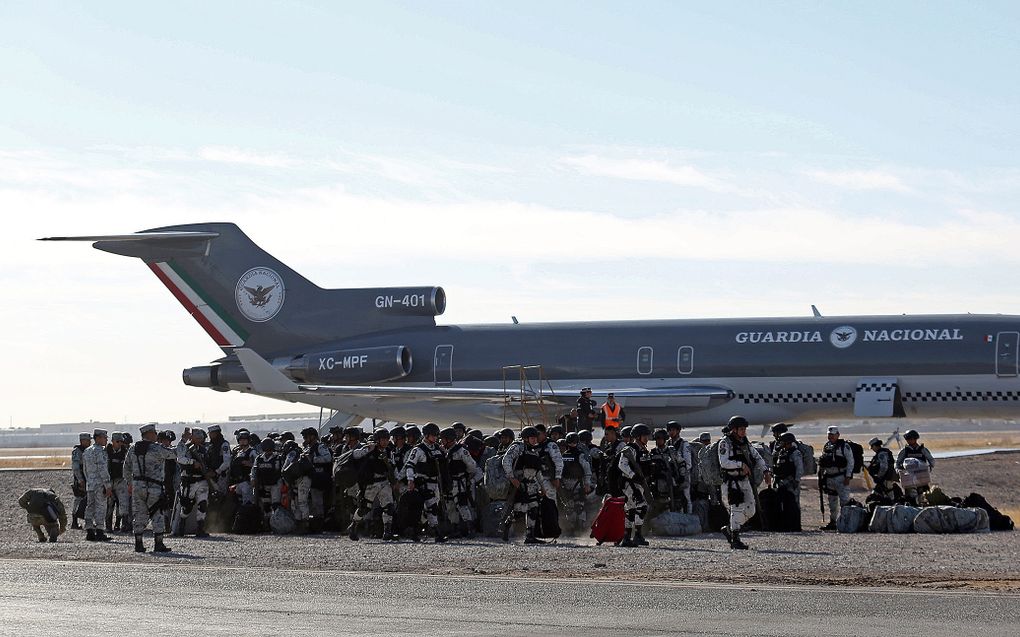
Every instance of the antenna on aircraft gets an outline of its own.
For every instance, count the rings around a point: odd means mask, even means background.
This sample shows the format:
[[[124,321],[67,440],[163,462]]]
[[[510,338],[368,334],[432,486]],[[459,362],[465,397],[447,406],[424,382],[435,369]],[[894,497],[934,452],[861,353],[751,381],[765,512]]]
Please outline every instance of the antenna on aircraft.
[[[813,314],[814,318],[823,318],[822,314],[820,312],[814,304],[812,304],[811,307]]]
[[[516,316],[512,316],[512,321],[515,325],[519,324],[519,322]]]

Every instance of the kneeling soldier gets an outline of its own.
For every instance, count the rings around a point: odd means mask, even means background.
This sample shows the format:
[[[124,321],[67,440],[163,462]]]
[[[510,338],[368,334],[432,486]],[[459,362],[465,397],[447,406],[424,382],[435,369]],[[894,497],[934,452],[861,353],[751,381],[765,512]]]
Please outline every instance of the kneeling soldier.
[[[40,543],[49,541],[55,543],[59,535],[66,531],[67,521],[66,510],[60,498],[50,489],[30,489],[21,496],[18,502],[21,507],[27,511],[27,521],[36,533]],[[47,536],[43,534],[43,529],[47,531]]]

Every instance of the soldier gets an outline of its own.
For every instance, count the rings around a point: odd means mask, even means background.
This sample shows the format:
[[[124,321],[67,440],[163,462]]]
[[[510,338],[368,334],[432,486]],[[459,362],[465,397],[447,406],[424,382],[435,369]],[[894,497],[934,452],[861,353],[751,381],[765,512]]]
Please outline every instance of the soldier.
[[[626,499],[625,508],[625,535],[619,546],[628,547],[647,546],[648,542],[643,538],[642,531],[643,522],[648,510],[647,494],[648,486],[646,471],[648,467],[649,456],[647,445],[651,432],[645,424],[635,424],[631,430],[632,440],[619,455],[618,464],[622,478],[622,491]]]
[[[59,535],[65,532],[67,524],[67,517],[65,507],[60,499],[52,489],[28,489],[19,499],[19,504],[27,513],[27,522],[37,534],[38,542],[43,543],[48,541],[55,544]],[[42,533],[45,528],[46,534]]]
[[[773,436],[774,440],[769,442],[768,447],[770,453],[775,454],[778,447],[781,447],[780,438],[783,434],[788,432],[788,426],[784,423],[775,423],[770,429]]]
[[[84,452],[91,444],[91,434],[82,431],[79,435],[79,444],[72,448],[71,459],[73,481],[72,482],[72,492],[74,496],[72,514],[72,529],[81,529],[78,519],[83,518],[86,501],[86,485],[82,462],[82,456]]]
[[[827,496],[827,501],[829,508],[829,523],[820,530],[835,530],[839,511],[842,506],[846,505],[850,498],[849,486],[854,468],[854,461],[852,449],[846,442],[840,438],[840,432],[836,426],[829,426],[827,430],[827,441],[818,462],[819,472],[819,487]]]
[[[372,443],[353,451],[355,458],[360,459],[363,463],[359,471],[363,478],[359,480],[359,507],[355,510],[349,529],[349,538],[355,541],[359,540],[358,525],[374,507],[380,507],[383,524],[383,540],[389,541],[394,539],[392,528],[395,505],[393,492],[395,480],[389,452],[390,433],[386,429],[380,428],[373,433]]]
[[[684,511],[688,514],[692,512],[692,487],[696,477],[692,475],[693,461],[692,456],[693,452],[691,444],[681,437],[682,426],[679,422],[672,420],[667,422],[666,432],[669,438],[668,443],[676,452],[674,459],[680,480],[677,484],[682,493],[684,501]]]
[[[497,432],[499,443],[497,449],[496,455],[503,455],[515,441],[515,435],[513,430],[509,428],[505,428]]]
[[[463,442],[463,440],[467,434],[467,428],[465,424],[459,421],[451,424],[451,428],[453,428],[457,434],[457,442]]]
[[[896,462],[896,469],[900,471],[904,471],[904,460],[908,458],[913,458],[918,460],[923,464],[927,464],[929,470],[934,468],[934,458],[928,449],[922,444],[918,444],[919,434],[916,430],[910,429],[904,435],[907,444],[899,452]],[[922,493],[928,492],[929,488],[927,485],[916,487],[907,487],[904,491],[904,495],[911,503],[916,505],[917,497]]]
[[[391,444],[388,448],[390,456],[390,461],[394,474],[394,486],[397,498],[406,491],[406,478],[404,470],[405,463],[410,449],[406,443],[406,432],[403,426],[399,425],[390,430]]]
[[[771,472],[755,449],[751,446],[746,437],[748,421],[740,416],[733,416],[723,430],[725,436],[721,439],[718,449],[720,467],[725,481],[723,492],[724,503],[728,506],[730,514],[729,524],[721,530],[729,542],[732,549],[745,549],[749,548],[740,540],[740,527],[755,514],[755,493],[750,479],[755,467],[762,471],[767,483],[771,484]]]
[[[235,438],[238,444],[231,452],[228,480],[238,497],[241,504],[255,504],[254,491],[250,479],[254,461],[258,454],[255,449],[250,446],[251,434],[247,429],[240,429],[235,432]]]
[[[567,448],[562,455],[563,469],[561,487],[559,491],[563,514],[571,525],[576,529],[583,529],[587,525],[585,507],[587,497],[595,487],[590,462],[587,455],[580,447],[580,435],[576,432],[572,432],[565,437]]]
[[[900,499],[903,494],[897,482],[898,477],[896,472],[894,459],[891,450],[885,447],[880,438],[874,437],[869,441],[869,445],[874,454],[867,469],[874,482],[873,493],[876,499],[881,503],[890,504]]]
[[[275,442],[268,437],[260,443],[261,454],[255,457],[251,470],[249,480],[253,490],[254,496],[261,505],[267,528],[269,518],[275,509],[280,506],[283,482],[282,475],[283,459],[275,450]]]
[[[405,465],[405,474],[408,490],[419,492],[424,501],[424,511],[428,532],[434,536],[436,542],[444,542],[446,538],[442,533],[439,522],[441,490],[439,482],[441,477],[441,462],[444,456],[443,450],[437,443],[440,430],[437,424],[429,422],[422,428],[423,440],[411,450]]]
[[[773,472],[776,489],[790,492],[793,496],[793,500],[799,504],[800,500],[800,481],[804,474],[804,467],[803,458],[796,440],[796,436],[791,432],[786,431],[781,434],[776,441],[777,445],[773,454]]]
[[[540,510],[541,475],[542,467],[541,452],[538,446],[538,430],[533,427],[525,427],[521,433],[521,440],[510,445],[502,459],[503,470],[513,486],[512,497],[507,499],[508,505],[512,502],[507,515],[503,521],[502,536],[504,542],[508,542],[515,518],[522,514],[526,517],[527,534],[525,540],[525,544],[540,544],[545,543],[536,538],[534,533]]]
[[[704,446],[710,446],[712,443],[711,437],[711,433],[707,432],[702,432],[699,436],[698,441]]]
[[[650,472],[646,475],[649,481],[650,492],[646,494],[659,500],[665,498],[668,502],[671,510],[685,510],[686,504],[683,488],[685,476],[681,471],[681,461],[678,452],[672,445],[668,444],[669,438],[666,430],[660,428],[653,431],[654,446],[648,451]]]
[[[129,448],[124,461],[124,476],[131,486],[133,505],[132,531],[134,535],[136,552],[144,552],[143,535],[146,527],[151,520],[155,542],[153,551],[158,552],[171,551],[163,542],[163,535],[166,529],[164,517],[167,506],[167,496],[165,476],[167,462],[175,460],[176,452],[159,443],[155,424],[146,424],[140,428],[141,439]]]
[[[107,504],[105,527],[107,531],[127,531],[130,517],[129,482],[123,478],[123,468],[127,450],[122,432],[113,432],[110,443],[106,448],[108,458],[113,497]],[[116,520],[113,519],[114,513],[114,504],[116,508]]]
[[[178,505],[175,509],[175,519],[173,526],[174,536],[184,536],[187,518],[194,512],[196,521],[196,538],[210,537],[205,528],[205,522],[208,511],[208,502],[212,481],[218,474],[209,467],[210,451],[206,444],[206,433],[204,429],[195,428],[190,431],[190,437],[185,445],[183,437],[176,451],[177,461],[180,466],[181,478],[178,494]]]
[[[103,531],[106,513],[107,499],[112,495],[112,486],[109,470],[109,461],[106,450],[107,438],[107,430],[96,428],[93,433],[93,444],[83,453],[82,460],[83,468],[87,490],[85,516],[86,540],[91,541],[110,541]]]
[[[295,515],[301,533],[321,532],[325,509],[325,491],[332,488],[332,455],[327,447],[319,442],[317,428],[309,427],[301,431],[303,439],[303,449],[297,461],[307,467],[308,474],[301,477],[297,482],[297,499]]]
[[[598,416],[597,404],[592,398],[592,389],[588,387],[581,389],[577,403],[576,412],[578,429],[592,431]]]
[[[207,446],[208,464],[207,469],[216,473],[212,479],[216,490],[220,494],[227,494],[231,459],[231,448],[229,442],[223,437],[220,425],[210,425],[208,429],[208,442]]]
[[[476,478],[478,466],[466,446],[457,440],[457,431],[451,427],[439,432],[442,445],[446,452],[449,482],[445,496],[447,500],[446,508],[448,520],[451,526],[456,529],[460,537],[469,537],[473,535],[474,514],[472,494],[472,486]]]
[[[174,494],[178,492],[180,476],[179,466],[176,461],[176,452],[173,457],[164,461],[164,490],[165,498],[163,502],[164,506],[162,518],[164,523],[163,533],[171,533],[172,512],[174,508]],[[172,430],[165,430],[157,433],[157,443],[161,446],[174,452],[172,444],[177,437]],[[150,423],[155,427],[156,423]]]
[[[414,423],[408,423],[405,427],[406,439],[406,443],[410,450],[412,449],[420,443],[422,438],[422,433],[420,428]]]
[[[544,424],[539,424],[534,427],[538,432],[538,446],[542,460],[541,488],[544,496],[553,500],[557,501],[557,493],[563,473],[563,463],[561,451],[558,444],[549,439]]]

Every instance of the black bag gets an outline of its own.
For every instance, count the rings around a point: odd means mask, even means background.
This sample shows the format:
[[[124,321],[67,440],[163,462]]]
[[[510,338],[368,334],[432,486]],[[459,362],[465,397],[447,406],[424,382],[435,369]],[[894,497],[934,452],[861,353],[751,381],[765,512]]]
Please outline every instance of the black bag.
[[[407,491],[401,495],[397,503],[393,521],[393,527],[396,532],[403,536],[410,530],[412,534],[416,534],[420,531],[422,514],[424,510],[424,497],[416,490],[412,491]]]
[[[709,525],[710,530],[716,531],[729,524],[729,520],[730,516],[727,507],[720,504],[715,504],[710,507],[708,515]]]
[[[256,534],[262,531],[263,517],[262,512],[258,506],[253,504],[244,504],[239,506],[233,520],[231,528],[231,532],[237,534]]]
[[[1014,522],[1009,516],[1005,515],[989,504],[985,498],[977,493],[972,493],[961,502],[965,508],[979,508],[983,509],[988,513],[989,519],[989,526],[991,531],[1012,531],[1014,528]]]
[[[851,448],[854,464],[853,473],[858,474],[862,472],[864,468],[864,451],[863,446],[853,441],[847,440],[846,443]]]
[[[540,498],[539,512],[539,516],[536,522],[534,532],[535,536],[539,538],[558,538],[561,534],[561,529],[559,523],[559,512],[556,502],[550,498],[544,497]]]
[[[362,459],[355,459],[353,455],[354,451],[350,450],[345,452],[335,459],[333,465],[333,482],[336,489],[344,491],[358,483],[363,463]]]
[[[777,531],[780,516],[778,491],[767,489],[759,493],[759,498],[760,510],[757,511],[755,517],[758,522],[758,529],[772,531]]]
[[[779,489],[775,491],[777,502],[777,513],[775,521],[775,526],[771,527],[771,530],[783,532],[799,532],[802,530],[801,523],[801,512],[799,504],[795,496],[794,492],[786,489]]]

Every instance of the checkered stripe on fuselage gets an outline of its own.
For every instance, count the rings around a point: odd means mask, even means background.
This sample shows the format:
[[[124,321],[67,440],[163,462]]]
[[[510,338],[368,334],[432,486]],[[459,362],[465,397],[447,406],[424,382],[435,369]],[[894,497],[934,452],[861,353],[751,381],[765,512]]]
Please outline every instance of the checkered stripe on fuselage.
[[[786,404],[809,403],[848,403],[853,402],[854,395],[850,393],[832,392],[830,393],[763,393],[737,394],[737,398],[747,404]]]

